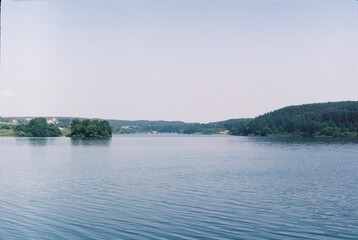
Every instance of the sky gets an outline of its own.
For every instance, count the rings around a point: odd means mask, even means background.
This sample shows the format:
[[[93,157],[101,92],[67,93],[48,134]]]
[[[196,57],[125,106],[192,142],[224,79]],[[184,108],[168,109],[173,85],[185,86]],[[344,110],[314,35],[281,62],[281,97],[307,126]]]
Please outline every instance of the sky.
[[[234,118],[253,117],[285,106],[319,102],[351,100],[358,100],[358,1],[350,0],[265,1],[185,0],[178,1],[92,0],[2,0],[1,39],[1,95],[0,116],[63,116],[116,119],[180,120],[190,122],[209,122]]]

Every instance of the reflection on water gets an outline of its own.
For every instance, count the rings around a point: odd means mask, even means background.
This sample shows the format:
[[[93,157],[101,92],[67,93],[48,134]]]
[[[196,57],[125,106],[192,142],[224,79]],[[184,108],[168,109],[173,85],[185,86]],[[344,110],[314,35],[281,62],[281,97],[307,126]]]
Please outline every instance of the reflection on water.
[[[340,144],[358,144],[358,138],[337,138],[323,137],[319,138],[307,137],[293,137],[287,136],[289,137],[247,137],[249,141],[257,143],[272,144],[294,145],[298,144],[301,145],[320,145],[335,144],[333,145]]]
[[[102,139],[98,138],[83,139],[79,138],[71,138],[71,145],[76,146],[82,145],[85,146],[110,146],[111,142],[111,138],[106,138]]]
[[[18,145],[28,144],[32,146],[45,146],[55,141],[55,138],[51,138],[33,137],[20,137],[15,139]]]
[[[58,140],[62,140],[59,142],[65,142],[69,140],[70,138],[71,145],[76,146],[110,146],[111,142],[110,138],[101,139],[97,138],[91,139],[71,138],[63,137],[57,138],[43,137],[45,138],[39,137],[16,137],[18,138],[14,138],[18,146],[25,145],[29,145],[37,147],[52,145],[56,145],[56,140],[58,145]]]
[[[51,140],[47,138],[30,138],[29,137],[28,142],[30,145],[39,146],[45,146],[49,143],[47,142]]]

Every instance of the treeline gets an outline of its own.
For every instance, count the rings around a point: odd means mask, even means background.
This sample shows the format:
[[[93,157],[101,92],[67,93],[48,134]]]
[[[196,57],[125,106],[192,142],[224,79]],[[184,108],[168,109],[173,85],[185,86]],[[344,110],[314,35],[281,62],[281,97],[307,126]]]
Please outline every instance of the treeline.
[[[187,134],[193,134],[197,133],[204,134],[215,134],[226,131],[234,126],[238,125],[244,121],[246,121],[246,119],[231,119],[226,121],[214,122],[205,124],[195,123],[188,124],[183,128],[182,133]]]
[[[25,118],[17,118],[21,124],[12,127],[15,131],[17,136],[59,136],[61,133],[58,128],[70,129],[69,137],[85,137],[104,138],[112,136],[112,128],[114,133],[124,133],[122,134],[155,132],[161,133],[200,134],[216,134],[224,132],[228,132],[232,135],[239,135],[243,136],[256,135],[266,136],[269,135],[282,135],[305,136],[358,137],[358,101],[347,101],[345,102],[336,102],[309,104],[287,107],[268,113],[262,115],[252,119],[232,119],[224,121],[203,124],[199,123],[187,123],[179,121],[153,121],[141,120],[137,121],[115,120],[100,120],[76,119],[65,117],[58,117],[57,125],[47,124],[45,118],[38,118],[26,123]],[[0,118],[0,122],[8,122],[13,118]],[[9,129],[0,129],[2,131],[8,135]]]
[[[57,137],[62,135],[60,129],[56,126],[52,124],[48,124],[46,119],[44,118],[33,118],[29,123],[16,125],[14,128],[15,134],[16,136],[25,137]]]
[[[233,126],[238,124],[245,119],[232,119],[226,121],[207,123],[204,124],[200,123],[187,123],[179,121],[149,121],[145,120],[135,121],[113,120],[109,120],[109,121],[114,130],[115,128],[115,133],[144,133],[149,132],[168,133],[191,134],[217,134],[221,132],[229,129]]]
[[[259,135],[263,136],[272,135],[293,135],[313,137],[314,136],[347,137],[358,137],[358,101],[348,101],[346,102],[338,102],[320,103],[286,107],[257,117],[251,120],[244,121],[230,128],[230,134],[246,136],[251,135]]]
[[[0,130],[13,130],[15,136],[22,137],[58,137],[62,135],[61,131],[58,125],[53,124],[49,124],[46,119],[47,118],[35,118],[27,123],[22,123],[14,125],[10,125],[0,124]],[[88,119],[81,121],[78,119],[73,119],[70,123],[70,132],[67,136],[71,137],[86,138],[108,138],[112,136],[112,129],[108,121],[102,120],[88,120]]]
[[[186,123],[179,121],[159,121],[139,120],[135,121],[123,120],[109,120],[110,125],[114,128],[116,132],[121,131],[126,131],[130,133],[152,132],[155,131],[165,133],[163,132],[170,133],[179,132],[183,129],[186,124]]]
[[[247,119],[231,119],[229,120],[216,122],[206,123],[187,123],[180,121],[159,121],[139,120],[135,121],[127,120],[108,120],[109,123],[113,130],[113,133],[118,134],[145,133],[151,132],[164,133],[194,134],[217,134],[230,129],[241,122]],[[70,129],[72,120],[84,121],[87,119],[78,118],[64,117],[55,117],[59,121],[55,126],[66,129]],[[13,119],[15,119],[21,124],[27,124],[26,120],[30,117],[18,117],[16,118],[0,118],[0,121],[9,122]],[[94,119],[91,121],[103,121],[98,119]],[[47,117],[47,119],[51,119],[53,117]],[[78,135],[84,135],[84,131],[82,133]]]
[[[73,119],[70,125],[70,132],[71,130],[70,136],[72,137],[87,138],[108,138],[112,136],[112,129],[108,121],[104,120],[92,120],[92,121],[88,119],[81,121],[78,119]]]

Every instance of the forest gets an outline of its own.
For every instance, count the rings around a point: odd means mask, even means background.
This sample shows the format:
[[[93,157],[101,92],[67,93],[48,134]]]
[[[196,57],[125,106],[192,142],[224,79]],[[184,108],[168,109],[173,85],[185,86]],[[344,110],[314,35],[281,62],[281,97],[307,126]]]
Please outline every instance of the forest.
[[[239,135],[243,136],[254,135],[266,136],[271,135],[292,135],[308,137],[317,137],[321,136],[334,137],[358,137],[358,101],[346,101],[344,102],[334,102],[309,104],[285,107],[259,116],[250,120],[243,121],[239,124],[232,126],[229,130],[231,135]]]

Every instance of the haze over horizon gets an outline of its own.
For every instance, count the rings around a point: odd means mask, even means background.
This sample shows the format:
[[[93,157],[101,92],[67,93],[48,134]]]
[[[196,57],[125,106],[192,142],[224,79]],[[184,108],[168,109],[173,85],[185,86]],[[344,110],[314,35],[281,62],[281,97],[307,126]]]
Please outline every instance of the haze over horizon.
[[[235,118],[253,117],[285,106],[319,102],[358,100],[358,1],[99,1],[95,0],[57,1],[9,1],[2,1],[1,42],[1,116],[66,116],[134,120],[177,120],[189,122],[210,122]]]

